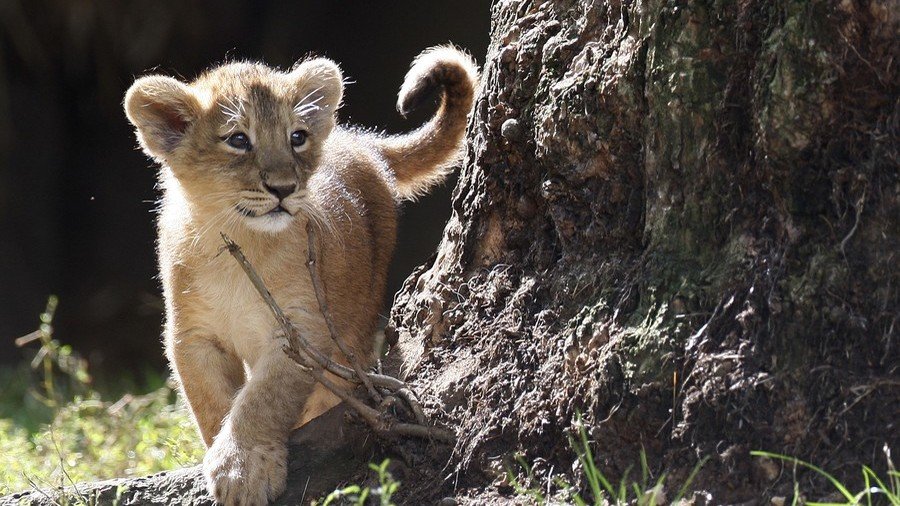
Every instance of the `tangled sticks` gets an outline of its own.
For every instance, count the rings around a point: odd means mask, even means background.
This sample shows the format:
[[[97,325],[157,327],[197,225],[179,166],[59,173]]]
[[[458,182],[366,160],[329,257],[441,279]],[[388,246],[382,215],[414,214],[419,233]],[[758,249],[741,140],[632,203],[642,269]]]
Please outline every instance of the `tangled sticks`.
[[[308,246],[307,266],[318,303],[332,339],[351,365],[352,369],[336,362],[310,344],[287,317],[239,246],[223,233],[222,237],[226,248],[239,264],[276,319],[287,339],[287,344],[284,349],[285,353],[316,380],[346,403],[354,411],[380,436],[404,436],[431,439],[449,443],[455,441],[455,436],[451,431],[426,425],[425,416],[412,391],[406,383],[392,376],[366,372],[338,333],[330,312],[321,279],[318,273],[316,231],[311,222],[307,224]],[[329,380],[325,375],[325,370],[341,378],[364,386],[372,402],[381,406],[389,406],[391,401],[402,400],[412,413],[415,423],[401,421],[386,409],[376,409]]]

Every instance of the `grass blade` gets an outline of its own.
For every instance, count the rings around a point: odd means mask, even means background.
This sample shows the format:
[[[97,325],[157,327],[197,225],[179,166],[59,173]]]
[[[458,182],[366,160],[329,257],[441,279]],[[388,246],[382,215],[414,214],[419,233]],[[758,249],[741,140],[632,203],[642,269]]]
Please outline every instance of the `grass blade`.
[[[685,481],[674,498],[673,503],[676,503],[683,498],[686,493],[692,482],[695,478],[701,468],[706,462],[709,457],[705,457],[697,462]]]
[[[841,483],[834,477],[822,469],[812,464],[796,458],[784,455],[768,452],[755,450],[749,453],[753,456],[759,456],[777,459],[805,467],[814,471],[818,474],[824,477],[843,495],[846,500],[852,504],[856,501],[855,496]],[[809,503],[811,506],[815,503]]]

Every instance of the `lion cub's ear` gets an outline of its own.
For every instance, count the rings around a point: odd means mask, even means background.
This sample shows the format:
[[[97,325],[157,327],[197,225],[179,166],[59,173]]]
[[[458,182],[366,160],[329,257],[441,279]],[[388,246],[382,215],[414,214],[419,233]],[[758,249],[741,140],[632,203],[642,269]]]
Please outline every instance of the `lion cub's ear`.
[[[181,142],[192,123],[198,118],[201,108],[198,100],[187,85],[170,77],[155,75],[138,78],[126,93],[124,104],[126,114],[131,123],[136,127],[139,142],[146,153],[160,162],[164,162]]]
[[[317,130],[320,135],[327,136],[335,126],[335,113],[340,106],[343,95],[343,75],[338,65],[330,59],[324,58],[315,58],[298,63],[287,77],[293,80],[296,101],[295,112],[307,121],[312,129]]]

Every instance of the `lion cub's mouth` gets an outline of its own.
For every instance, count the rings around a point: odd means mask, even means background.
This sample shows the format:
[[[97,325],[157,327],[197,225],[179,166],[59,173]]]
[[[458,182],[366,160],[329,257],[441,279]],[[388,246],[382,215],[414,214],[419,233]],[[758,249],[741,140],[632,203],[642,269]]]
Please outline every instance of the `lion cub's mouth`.
[[[292,213],[286,208],[279,204],[265,212],[256,211],[240,205],[235,207],[238,212],[242,215],[247,226],[256,230],[269,233],[277,233],[287,229],[294,220],[294,213]]]
[[[240,205],[235,206],[239,213],[248,218],[255,218],[269,216],[273,216],[285,215],[292,216],[294,215],[280,204],[268,211],[261,213],[248,209]]]

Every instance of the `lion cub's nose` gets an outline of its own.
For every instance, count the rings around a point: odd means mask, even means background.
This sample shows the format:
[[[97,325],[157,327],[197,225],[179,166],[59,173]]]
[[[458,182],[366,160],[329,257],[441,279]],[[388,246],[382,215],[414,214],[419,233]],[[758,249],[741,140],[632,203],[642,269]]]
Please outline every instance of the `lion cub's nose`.
[[[272,185],[265,183],[263,184],[265,189],[277,197],[282,200],[292,194],[296,190],[297,184],[278,184]]]

